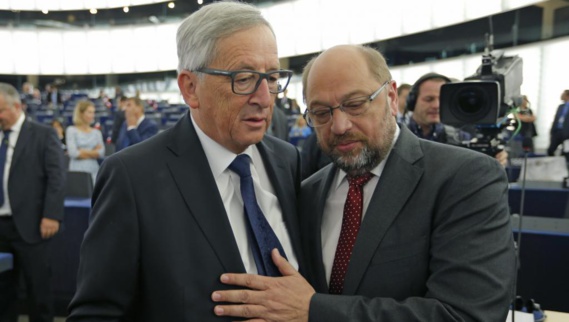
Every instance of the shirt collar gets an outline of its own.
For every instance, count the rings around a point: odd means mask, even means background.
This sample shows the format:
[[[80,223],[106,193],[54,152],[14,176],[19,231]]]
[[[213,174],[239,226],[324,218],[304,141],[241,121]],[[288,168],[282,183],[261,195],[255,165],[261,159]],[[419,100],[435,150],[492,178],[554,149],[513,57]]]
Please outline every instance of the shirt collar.
[[[10,129],[11,133],[18,133],[20,132],[24,121],[26,117],[24,112],[22,112],[19,117],[18,119]]]
[[[145,118],[145,115],[144,114],[138,119],[137,124],[136,126],[138,127],[142,122]]]
[[[205,134],[197,124],[190,112],[190,118],[198,136],[214,177],[217,180],[220,175],[224,172],[233,161],[237,155],[209,137],[207,134]],[[253,163],[253,152],[256,147],[251,144],[242,154],[248,154]]]

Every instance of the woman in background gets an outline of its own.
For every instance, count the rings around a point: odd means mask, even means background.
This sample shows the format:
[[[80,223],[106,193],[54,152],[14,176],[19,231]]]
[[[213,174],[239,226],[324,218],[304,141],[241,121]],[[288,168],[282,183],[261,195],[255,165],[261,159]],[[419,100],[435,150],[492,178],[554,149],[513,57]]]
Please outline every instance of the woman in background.
[[[79,101],[76,106],[73,115],[73,120],[74,126],[69,126],[66,130],[66,144],[70,160],[69,169],[71,171],[87,172],[91,173],[94,183],[99,167],[98,159],[103,158],[105,151],[102,135],[100,131],[91,127],[91,125],[94,121],[95,117],[95,108],[93,103],[89,101]]]

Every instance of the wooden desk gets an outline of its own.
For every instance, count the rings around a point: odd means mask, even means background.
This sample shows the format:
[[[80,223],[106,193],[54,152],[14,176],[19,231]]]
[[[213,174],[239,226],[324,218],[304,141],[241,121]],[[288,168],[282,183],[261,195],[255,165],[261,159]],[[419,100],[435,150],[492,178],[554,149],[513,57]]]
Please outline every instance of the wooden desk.
[[[569,321],[569,313],[560,312],[552,311],[545,311],[545,313],[547,317],[545,321],[548,322],[565,322]]]
[[[11,270],[13,267],[13,258],[12,254],[8,253],[0,253],[0,273],[6,271]]]

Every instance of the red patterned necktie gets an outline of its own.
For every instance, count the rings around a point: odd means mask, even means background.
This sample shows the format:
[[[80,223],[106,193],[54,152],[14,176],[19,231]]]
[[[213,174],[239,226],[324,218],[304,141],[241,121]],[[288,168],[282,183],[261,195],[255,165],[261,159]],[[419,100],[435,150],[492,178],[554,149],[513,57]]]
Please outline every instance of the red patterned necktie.
[[[354,177],[348,177],[349,189],[345,204],[341,230],[336,251],[331,274],[329,289],[329,294],[342,294],[344,285],[344,280],[355,242],[361,223],[363,204],[363,186],[374,176],[370,173],[366,173],[362,175]]]

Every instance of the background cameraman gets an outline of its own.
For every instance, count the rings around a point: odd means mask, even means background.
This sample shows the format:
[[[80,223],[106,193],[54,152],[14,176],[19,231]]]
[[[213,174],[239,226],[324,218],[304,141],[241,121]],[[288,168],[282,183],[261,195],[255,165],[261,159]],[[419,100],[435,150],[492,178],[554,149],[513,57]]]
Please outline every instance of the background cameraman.
[[[408,127],[417,137],[433,141],[455,145],[461,145],[462,141],[469,141],[472,137],[471,133],[441,123],[440,118],[440,94],[441,86],[446,83],[450,83],[451,79],[443,75],[435,73],[427,73],[419,78],[412,87],[407,98],[407,109],[413,113],[407,124]],[[500,151],[494,156],[504,167],[507,163],[508,155],[506,151]]]

